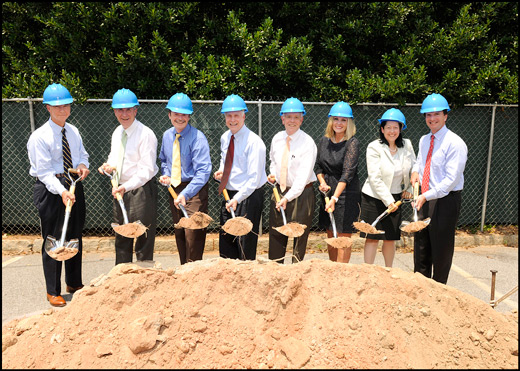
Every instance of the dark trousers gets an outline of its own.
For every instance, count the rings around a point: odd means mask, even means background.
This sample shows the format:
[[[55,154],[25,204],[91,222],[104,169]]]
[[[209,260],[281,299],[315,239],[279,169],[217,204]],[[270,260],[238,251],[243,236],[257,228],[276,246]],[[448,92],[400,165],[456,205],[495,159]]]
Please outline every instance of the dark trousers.
[[[244,217],[250,220],[253,225],[251,232],[243,236],[235,236],[227,233],[221,229],[219,232],[219,252],[221,257],[225,258],[247,260],[255,260],[256,256],[260,221],[262,212],[264,193],[263,187],[257,189],[247,198],[237,205],[237,210],[234,211],[236,217]],[[223,226],[227,220],[233,218],[225,207],[226,202],[224,200],[221,205],[220,220],[220,225]],[[237,191],[228,191],[230,199],[234,196]]]
[[[154,245],[155,241],[157,213],[157,183],[155,178],[153,178],[141,187],[127,192],[123,196],[123,200],[127,214],[129,223],[139,220],[148,228],[144,234],[135,239],[135,252],[137,261],[153,260]],[[132,262],[134,245],[134,238],[128,238],[116,233],[115,241],[116,259],[115,264]],[[120,225],[124,224],[123,214],[119,202],[114,198],[113,211],[114,221]]]
[[[207,228],[201,229],[195,229],[175,228],[175,237],[181,265],[190,262],[202,259],[206,238]],[[209,187],[206,183],[196,195],[186,202],[185,210],[190,217],[196,212],[202,212],[207,214],[208,210],[208,191]],[[168,190],[168,198],[174,224],[177,224],[184,215],[183,212],[175,207],[173,198]],[[183,181],[178,187],[173,188],[178,195],[189,183]]]
[[[56,261],[47,254],[45,250],[45,244],[48,236],[53,236],[58,242],[61,238],[65,214],[65,206],[60,195],[49,192],[41,181],[37,180],[34,186],[33,200],[39,214],[43,241],[42,248],[42,261],[47,293],[54,296],[61,296],[61,283],[62,261]],[[65,242],[77,238],[79,241],[78,253],[72,258],[65,261],[65,280],[66,284],[72,287],[78,287],[83,285],[82,280],[82,231],[84,226],[86,214],[84,192],[82,183],[79,180],[76,184],[75,193],[76,201],[72,206],[65,238]],[[66,186],[64,178],[59,178],[61,183]]]
[[[306,251],[307,243],[312,223],[315,206],[315,197],[313,187],[306,187],[299,197],[287,203],[287,207],[285,212],[287,223],[296,222],[307,226],[303,235],[294,239],[293,246],[293,252],[292,263],[303,261]],[[280,211],[275,209],[276,201],[273,194],[271,198],[269,224],[270,222],[269,237],[269,248],[268,255],[269,259],[274,260],[283,265],[289,238],[275,230],[274,227],[279,227],[283,225],[283,219]],[[285,194],[290,189],[286,189]]]
[[[419,220],[423,220],[428,217],[432,219],[428,227],[414,234],[414,272],[418,272],[429,278],[433,278],[436,281],[445,284],[447,283],[449,274],[451,267],[454,253],[455,233],[456,228],[461,206],[461,191],[451,192],[443,198],[431,200],[426,202],[418,213]]]

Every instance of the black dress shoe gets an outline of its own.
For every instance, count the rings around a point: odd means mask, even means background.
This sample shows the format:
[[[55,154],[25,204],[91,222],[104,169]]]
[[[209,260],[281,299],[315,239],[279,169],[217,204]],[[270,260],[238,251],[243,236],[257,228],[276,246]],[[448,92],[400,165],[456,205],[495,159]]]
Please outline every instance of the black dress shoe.
[[[83,285],[82,285],[78,287],[71,287],[67,285],[66,287],[66,291],[69,293],[74,293],[79,290],[83,288],[85,286]]]

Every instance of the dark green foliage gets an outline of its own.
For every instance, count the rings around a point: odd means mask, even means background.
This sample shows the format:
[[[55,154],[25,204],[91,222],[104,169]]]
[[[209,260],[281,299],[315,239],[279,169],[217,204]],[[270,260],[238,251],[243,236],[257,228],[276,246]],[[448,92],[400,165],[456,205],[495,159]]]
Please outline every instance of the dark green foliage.
[[[420,102],[431,92],[442,93],[452,104],[483,103],[518,103],[518,6],[516,2],[474,3],[416,2],[260,2],[200,3],[194,2],[150,3],[77,2],[29,3],[3,2],[2,7],[2,98],[25,97],[41,97],[44,89],[50,82],[62,82],[79,102],[89,98],[110,98],[121,87],[131,88],[140,99],[167,99],[176,92],[184,92],[194,99],[223,99],[230,93],[240,94],[247,100],[283,100],[292,95],[306,101],[391,102]]]

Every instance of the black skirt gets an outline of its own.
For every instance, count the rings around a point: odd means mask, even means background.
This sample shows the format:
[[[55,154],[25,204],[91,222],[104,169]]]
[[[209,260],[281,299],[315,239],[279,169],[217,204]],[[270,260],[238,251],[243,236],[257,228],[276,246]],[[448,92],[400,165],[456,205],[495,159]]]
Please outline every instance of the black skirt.
[[[377,240],[400,240],[401,232],[400,228],[401,220],[401,208],[400,208],[386,216],[375,225],[376,229],[385,231],[384,234],[367,234],[363,232],[360,232],[360,237]],[[387,208],[382,201],[361,192],[361,214],[360,219],[367,223],[371,224],[375,221],[377,217],[383,213]],[[394,200],[397,201],[401,199],[401,193],[397,194],[393,194]]]

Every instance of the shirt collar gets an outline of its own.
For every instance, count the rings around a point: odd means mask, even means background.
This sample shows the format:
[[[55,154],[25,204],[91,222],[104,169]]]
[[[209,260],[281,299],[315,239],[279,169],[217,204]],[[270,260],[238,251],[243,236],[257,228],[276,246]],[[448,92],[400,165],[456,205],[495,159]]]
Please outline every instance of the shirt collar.
[[[130,126],[129,128],[125,130],[122,126],[121,127],[123,131],[126,131],[127,136],[129,137],[136,131],[138,126],[139,126],[140,122],[136,119],[134,119],[134,121]]]
[[[174,126],[173,129],[173,134],[174,140],[176,135],[176,134],[180,134],[181,137],[187,137],[189,135],[192,128],[190,124],[186,124],[188,125],[181,131],[183,132],[178,133],[175,128]]]
[[[433,135],[434,135],[436,140],[442,140],[443,137],[447,134],[448,130],[448,129],[445,124],[441,129],[434,134],[431,131],[430,134],[430,139],[432,134]]]
[[[285,135],[284,139],[285,139],[286,141],[287,137],[291,137],[292,142],[293,141],[298,139],[301,133],[301,129],[299,128],[296,132],[291,135],[288,135],[286,131],[284,131]]]
[[[235,139],[240,139],[246,136],[249,131],[249,130],[245,124],[244,124],[240,130],[236,133],[234,135]],[[233,135],[230,130],[230,138],[232,134]]]
[[[62,127],[57,124],[49,118],[49,124],[54,134],[60,134],[61,136],[61,131],[65,128],[67,132],[68,128],[67,123],[65,123],[64,127]]]

